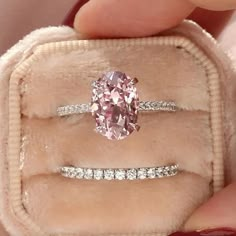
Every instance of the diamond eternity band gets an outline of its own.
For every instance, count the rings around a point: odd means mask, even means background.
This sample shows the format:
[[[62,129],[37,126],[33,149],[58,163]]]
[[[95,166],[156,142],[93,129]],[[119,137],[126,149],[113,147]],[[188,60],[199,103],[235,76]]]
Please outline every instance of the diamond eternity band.
[[[153,179],[166,177],[170,177],[176,175],[178,172],[178,166],[177,164],[173,164],[173,165],[153,167],[137,168],[118,168],[114,169],[110,168],[87,168],[68,166],[61,167],[59,170],[62,176],[70,178],[72,178],[90,180],[136,180]]]

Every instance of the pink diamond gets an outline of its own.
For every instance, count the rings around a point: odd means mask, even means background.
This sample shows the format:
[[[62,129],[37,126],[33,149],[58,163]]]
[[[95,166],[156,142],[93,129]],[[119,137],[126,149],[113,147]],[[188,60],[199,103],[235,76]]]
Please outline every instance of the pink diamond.
[[[91,107],[92,113],[95,118],[96,122],[96,131],[105,136],[109,139],[114,139],[118,140],[122,139],[126,137],[138,128],[137,122],[138,114],[138,109],[139,101],[135,84],[135,80],[123,73],[118,71],[112,71],[104,74],[103,76],[93,83],[92,102]]]

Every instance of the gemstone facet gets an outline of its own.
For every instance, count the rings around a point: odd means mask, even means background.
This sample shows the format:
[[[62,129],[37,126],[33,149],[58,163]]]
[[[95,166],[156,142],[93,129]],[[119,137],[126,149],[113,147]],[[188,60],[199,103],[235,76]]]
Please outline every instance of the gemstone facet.
[[[127,172],[127,179],[131,180],[135,180],[137,177],[137,170],[133,168],[132,169],[128,169]]]
[[[148,178],[152,179],[156,177],[156,172],[155,168],[148,168],[147,174]]]
[[[115,170],[115,179],[120,180],[124,180],[126,177],[126,171],[123,169],[119,169]]]
[[[104,179],[109,180],[115,179],[114,178],[114,170],[112,169],[106,169],[104,172]]]
[[[147,175],[147,169],[145,168],[139,168],[139,169],[137,173],[138,178],[141,179],[146,179]]]
[[[81,179],[84,177],[84,172],[82,168],[77,168],[76,171],[76,178]]]
[[[103,179],[103,170],[101,169],[95,169],[94,172],[94,179],[98,180]]]
[[[160,178],[163,177],[163,168],[157,167],[156,170],[156,176]]]
[[[96,131],[109,139],[116,140],[123,139],[132,133],[133,131],[138,129],[137,121],[138,117],[138,113],[139,101],[136,87],[135,86],[136,80],[131,78],[125,74],[121,72],[117,71],[112,71],[106,73],[100,78],[92,84],[93,89],[92,94],[91,110],[94,117],[96,121]]]
[[[87,168],[86,170],[85,168],[84,174],[84,178],[87,179],[92,179],[93,177],[93,170],[91,168]]]

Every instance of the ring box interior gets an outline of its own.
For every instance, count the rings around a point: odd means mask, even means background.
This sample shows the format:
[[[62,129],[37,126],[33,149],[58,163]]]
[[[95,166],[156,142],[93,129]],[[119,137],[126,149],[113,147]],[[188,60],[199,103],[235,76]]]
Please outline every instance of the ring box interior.
[[[184,223],[195,210],[228,182],[236,178],[231,171],[236,164],[232,157],[235,150],[235,94],[236,83],[231,62],[214,40],[199,27],[190,22],[185,22],[179,26],[160,35],[146,38],[122,39],[82,40],[78,34],[68,27],[51,27],[38,30],[30,34],[2,57],[0,63],[0,130],[0,156],[0,183],[1,221],[10,235],[125,235],[131,234],[166,235],[182,229]],[[174,112],[144,112],[139,114],[138,121],[141,128],[125,139],[117,141],[109,140],[94,132],[95,124],[94,118],[89,113],[64,117],[57,117],[57,107],[66,104],[88,103],[91,99],[91,83],[105,72],[117,70],[138,78],[137,89],[141,100],[173,100],[182,110]],[[122,168],[169,165],[176,162],[181,170],[175,177],[129,181],[92,181],[65,178],[58,173],[58,168],[69,165],[99,168]]]

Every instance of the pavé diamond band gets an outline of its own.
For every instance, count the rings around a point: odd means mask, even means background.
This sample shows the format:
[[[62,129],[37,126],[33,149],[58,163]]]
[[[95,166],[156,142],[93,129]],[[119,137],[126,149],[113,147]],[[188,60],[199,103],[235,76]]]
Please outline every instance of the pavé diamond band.
[[[178,166],[177,164],[173,164],[173,165],[153,167],[139,168],[118,168],[114,169],[110,168],[87,168],[68,166],[61,167],[59,171],[60,172],[62,176],[70,178],[82,179],[89,180],[135,180],[154,179],[175,176],[178,172]]]
[[[92,83],[92,99],[91,103],[87,104],[64,105],[57,108],[57,112],[58,116],[64,116],[91,112],[96,122],[96,127],[95,131],[101,134],[109,139],[116,140],[124,139],[135,130],[139,130],[140,127],[137,122],[138,120],[138,115],[139,111],[166,111],[170,112],[178,110],[174,101],[139,101],[136,85],[138,81],[136,78],[132,78],[120,71],[111,71],[104,74],[97,80]]]
[[[139,102],[138,111],[167,111],[171,112],[172,111],[176,111],[176,106],[175,102],[171,101],[141,101]],[[58,107],[57,112],[59,116],[65,116],[75,114],[80,114],[92,112],[92,104],[90,103],[88,104],[79,104],[69,105]]]

